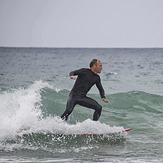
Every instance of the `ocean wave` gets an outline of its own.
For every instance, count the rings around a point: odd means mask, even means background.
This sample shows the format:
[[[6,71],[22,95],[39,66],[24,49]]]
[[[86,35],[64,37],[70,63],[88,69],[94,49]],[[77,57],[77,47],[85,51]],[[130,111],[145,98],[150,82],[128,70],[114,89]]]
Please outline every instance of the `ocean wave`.
[[[57,107],[58,109],[60,105],[63,105],[63,96],[65,97],[68,92],[63,90],[56,89],[56,88],[49,85],[48,83],[40,81],[36,81],[36,82],[27,88],[21,88],[4,92],[0,94],[1,105],[0,114],[1,123],[0,128],[1,133],[0,138],[1,142],[8,140],[13,140],[17,137],[21,137],[26,134],[39,133],[66,134],[89,133],[98,133],[112,131],[117,131],[122,130],[122,127],[110,127],[109,125],[103,124],[99,122],[95,122],[90,120],[80,123],[73,124],[69,124],[64,122],[60,119],[55,112],[55,108],[53,111],[54,113],[53,117],[51,113],[45,113],[45,111],[49,104],[52,99],[56,99],[52,102],[51,102],[54,108]]]
[[[22,88],[5,91],[3,93],[1,90],[0,99],[1,103],[0,110],[0,120],[1,118],[0,127],[1,134],[0,137],[1,146],[0,148],[4,148],[4,142],[11,142],[16,140],[22,140],[37,137],[38,140],[40,136],[46,139],[50,137],[54,139],[55,135],[60,134],[66,135],[71,134],[81,134],[88,133],[86,134],[99,133],[118,132],[127,127],[134,128],[133,133],[137,132],[141,134],[142,131],[148,133],[152,131],[159,133],[162,120],[162,116],[163,96],[156,95],[143,92],[138,92],[134,91],[107,95],[107,97],[110,101],[110,104],[103,104],[103,111],[99,121],[95,122],[90,119],[93,113],[92,110],[84,109],[77,105],[68,123],[62,121],[60,118],[61,113],[64,111],[67,98],[69,91],[60,89],[48,84],[47,82],[37,81],[27,88]],[[95,94],[88,94],[93,98],[94,98],[101,103],[99,96]],[[19,147],[21,141],[17,141],[20,143],[10,143],[15,144]],[[155,139],[152,136],[151,139]]]

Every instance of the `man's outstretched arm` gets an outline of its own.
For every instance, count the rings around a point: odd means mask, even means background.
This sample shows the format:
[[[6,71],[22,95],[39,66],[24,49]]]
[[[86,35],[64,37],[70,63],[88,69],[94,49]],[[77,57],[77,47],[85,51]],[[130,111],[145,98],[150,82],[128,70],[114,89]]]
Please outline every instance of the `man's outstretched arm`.
[[[84,68],[78,70],[72,71],[69,73],[70,79],[76,80],[77,79],[77,75],[83,74],[84,72]]]
[[[97,84],[96,84],[98,89],[99,89],[100,94],[101,98],[102,101],[106,103],[110,103],[109,100],[107,100],[105,96],[105,92],[101,83],[100,77],[99,80]]]

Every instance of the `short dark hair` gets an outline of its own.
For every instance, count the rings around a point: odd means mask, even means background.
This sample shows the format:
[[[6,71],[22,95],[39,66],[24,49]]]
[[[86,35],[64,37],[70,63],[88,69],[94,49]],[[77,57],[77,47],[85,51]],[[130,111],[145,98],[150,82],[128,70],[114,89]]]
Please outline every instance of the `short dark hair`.
[[[90,68],[94,66],[93,65],[97,63],[98,59],[93,59],[90,63]]]

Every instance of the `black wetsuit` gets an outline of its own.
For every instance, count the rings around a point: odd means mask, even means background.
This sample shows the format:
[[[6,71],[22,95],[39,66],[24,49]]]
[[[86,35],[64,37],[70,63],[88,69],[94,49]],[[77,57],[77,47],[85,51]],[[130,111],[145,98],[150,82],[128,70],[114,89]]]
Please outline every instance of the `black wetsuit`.
[[[96,102],[96,101],[91,98],[86,96],[86,95],[93,85],[96,84],[96,85],[99,90],[101,98],[105,98],[105,95],[104,90],[102,86],[100,77],[90,69],[83,68],[78,70],[70,72],[70,74],[68,75],[73,76],[78,75],[77,79],[69,95],[69,97],[67,103],[65,112],[61,115],[61,117],[63,120],[67,120],[69,115],[70,115],[74,108],[76,104],[78,104],[82,106],[90,108],[95,110],[94,114],[93,115],[93,120],[97,121],[99,118],[101,114],[102,108],[102,106]]]

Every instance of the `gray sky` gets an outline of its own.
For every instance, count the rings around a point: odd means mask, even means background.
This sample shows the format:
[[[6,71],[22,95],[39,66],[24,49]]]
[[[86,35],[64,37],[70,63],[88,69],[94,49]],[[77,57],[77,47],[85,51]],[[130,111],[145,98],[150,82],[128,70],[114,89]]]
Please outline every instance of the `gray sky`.
[[[47,47],[163,47],[163,0],[0,0],[0,46]]]

